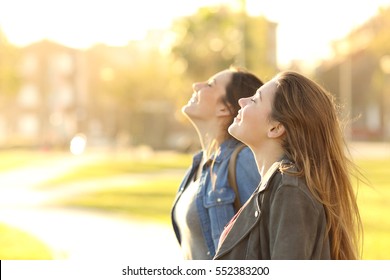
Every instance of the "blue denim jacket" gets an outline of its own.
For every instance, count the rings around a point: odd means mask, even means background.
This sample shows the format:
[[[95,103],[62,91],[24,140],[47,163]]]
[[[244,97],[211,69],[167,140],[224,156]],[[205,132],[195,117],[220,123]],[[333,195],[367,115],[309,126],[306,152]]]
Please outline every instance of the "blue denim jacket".
[[[228,179],[228,166],[231,155],[235,147],[241,143],[234,139],[230,139],[221,144],[221,152],[217,155],[211,171],[210,164],[205,164],[200,177],[200,186],[197,194],[196,203],[202,230],[209,252],[210,258],[214,257],[219,240],[219,238],[225,226],[235,214],[234,206],[235,194],[233,189],[229,186]],[[240,151],[237,157],[236,164],[236,179],[241,203],[244,204],[259,184],[260,180],[260,176],[255,162],[253,154],[249,148],[246,147]],[[194,174],[197,170],[202,158],[202,152],[198,152],[193,158],[193,162],[191,166],[187,171],[177,193],[172,210],[172,222],[175,233],[180,244],[181,240],[180,233],[173,214],[174,208],[183,191],[188,185],[188,181],[192,179]],[[216,179],[215,187],[212,186],[212,180]]]

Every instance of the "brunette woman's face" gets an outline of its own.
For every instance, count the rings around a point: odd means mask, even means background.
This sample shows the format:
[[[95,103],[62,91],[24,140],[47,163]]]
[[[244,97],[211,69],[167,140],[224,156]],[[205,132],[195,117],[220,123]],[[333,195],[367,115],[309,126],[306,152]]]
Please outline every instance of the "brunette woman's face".
[[[276,87],[275,81],[271,80],[258,89],[253,97],[241,98],[239,102],[241,108],[233,122],[230,126],[228,130],[231,135],[251,147],[257,146],[267,138],[268,131],[271,129],[271,123],[269,118],[272,108],[272,104]]]
[[[198,82],[193,84],[193,93],[191,98],[186,105],[182,107],[182,112],[187,115],[190,119],[195,120],[209,120],[218,116],[223,108],[227,109],[225,104],[222,101],[226,94],[226,86],[230,81],[232,77],[232,73],[229,69],[218,73],[211,77],[208,81],[202,82]]]

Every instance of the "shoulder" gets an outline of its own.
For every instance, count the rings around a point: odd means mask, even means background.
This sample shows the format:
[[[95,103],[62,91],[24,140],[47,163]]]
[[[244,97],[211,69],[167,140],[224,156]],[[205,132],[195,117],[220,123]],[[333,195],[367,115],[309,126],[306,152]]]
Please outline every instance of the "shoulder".
[[[221,152],[218,157],[224,161],[228,161],[232,160],[244,162],[248,160],[250,161],[254,161],[254,156],[250,148],[244,144],[236,140],[236,142],[231,142],[225,143],[222,147]]]
[[[252,152],[249,147],[245,146],[240,151],[237,156],[236,161],[236,167],[238,172],[242,172],[246,170],[249,171],[254,171],[258,174],[258,170],[254,156]]]
[[[298,206],[304,204],[314,210],[318,211],[322,209],[322,205],[315,197],[311,192],[307,185],[306,181],[303,177],[299,177],[293,174],[286,172],[282,172],[278,171],[275,175],[272,184],[272,189],[271,200],[283,200],[289,201],[293,204]]]
[[[254,156],[253,153],[250,148],[244,145],[241,149],[238,154],[238,159],[245,160],[254,160]]]

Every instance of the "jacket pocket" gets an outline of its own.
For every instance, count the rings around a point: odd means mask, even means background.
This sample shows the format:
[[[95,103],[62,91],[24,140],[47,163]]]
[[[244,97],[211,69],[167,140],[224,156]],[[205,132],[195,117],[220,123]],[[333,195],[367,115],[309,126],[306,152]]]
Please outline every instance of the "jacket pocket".
[[[233,204],[235,197],[234,191],[229,188],[220,188],[217,190],[212,190],[207,193],[203,200],[204,206],[207,212],[210,223],[211,234],[214,244],[215,248],[217,248],[219,241],[220,236],[224,228],[234,215],[235,214]]]
[[[235,194],[233,190],[229,187],[222,187],[224,188],[220,188],[213,190],[209,190],[204,198],[204,207],[207,208],[213,207],[226,204],[231,204],[234,202],[235,198]]]

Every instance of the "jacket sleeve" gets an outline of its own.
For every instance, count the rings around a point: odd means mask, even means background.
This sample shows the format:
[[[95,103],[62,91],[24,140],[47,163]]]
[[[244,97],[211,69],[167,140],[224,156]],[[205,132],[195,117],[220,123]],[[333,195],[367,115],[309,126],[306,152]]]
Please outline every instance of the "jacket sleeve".
[[[252,151],[248,147],[244,147],[240,152],[237,157],[236,164],[236,178],[241,204],[243,205],[248,199],[252,194],[260,182],[260,175]]]
[[[318,224],[322,221],[319,217],[319,211],[315,206],[312,198],[307,194],[297,187],[287,186],[281,186],[276,192],[270,206],[269,234],[271,259],[287,259],[291,260],[298,259],[310,259],[316,244],[318,229]]]

